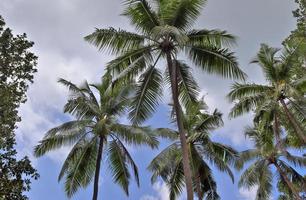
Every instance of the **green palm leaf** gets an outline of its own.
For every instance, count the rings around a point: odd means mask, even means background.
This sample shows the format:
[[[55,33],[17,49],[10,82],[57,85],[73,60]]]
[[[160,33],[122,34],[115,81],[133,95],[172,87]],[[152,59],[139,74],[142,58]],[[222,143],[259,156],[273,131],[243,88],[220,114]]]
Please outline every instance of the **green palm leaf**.
[[[151,50],[153,46],[151,45],[152,46],[145,46],[135,49],[129,51],[113,60],[108,63],[106,67],[108,71],[116,75],[117,73],[118,77],[115,77],[115,79],[119,79],[129,75],[131,77],[137,72],[139,73],[143,71],[148,65],[152,60]]]
[[[231,90],[229,94],[227,96],[230,101],[234,101],[237,99],[241,99],[245,97],[249,97],[264,94],[262,93],[268,94],[266,93],[272,92],[272,88],[268,86],[263,85],[251,84],[245,84],[237,83],[237,82],[231,86]]]
[[[140,184],[139,177],[138,168],[136,164],[132,158],[130,154],[124,145],[120,140],[117,140],[117,144],[120,146],[124,153],[126,157],[126,162],[129,164],[133,171],[136,182],[139,188]]]
[[[96,46],[100,50],[109,50],[111,54],[116,54],[131,50],[136,48],[140,46],[144,43],[144,36],[122,30],[117,30],[113,28],[108,28],[110,29],[97,29],[91,34],[85,37],[85,40],[90,43]]]
[[[174,26],[182,30],[186,30],[191,27],[196,18],[200,15],[200,12],[206,1],[207,0],[177,0],[167,1],[163,0],[158,2],[160,3],[159,7],[160,9],[159,12],[160,18],[162,19],[163,23],[169,25]]]
[[[68,168],[66,172],[65,190],[68,197],[72,197],[72,196],[79,188],[80,187],[84,187],[88,185],[91,181],[94,174],[96,161],[97,149],[97,138],[92,138],[91,141],[87,141],[83,146],[83,148],[79,151],[77,156],[69,163]]]
[[[191,73],[191,70],[189,66],[181,61],[177,61],[177,63],[176,65],[178,69],[178,78],[179,94],[179,98],[183,105],[187,108],[191,105],[189,104],[195,103],[199,94],[199,87],[196,82]]]
[[[57,149],[66,145],[71,145],[73,144],[83,136],[87,133],[86,132],[85,127],[88,121],[83,120],[85,121],[71,121],[63,124],[48,131],[45,136],[34,149],[34,155],[38,157],[39,157],[50,151]]]
[[[154,12],[149,3],[145,0],[126,0],[125,2],[127,6],[127,7],[123,13],[123,15],[128,17],[130,21],[137,29],[146,33],[149,33],[154,27],[159,25],[160,23],[156,13]]]
[[[111,129],[113,130],[115,135],[126,143],[130,145],[148,145],[152,148],[157,148],[158,142],[156,136],[153,132],[149,127],[143,127],[133,126],[121,124],[117,124]]]
[[[205,46],[212,45],[220,47],[225,46],[229,46],[236,43],[235,42],[236,38],[232,35],[227,33],[226,31],[214,30],[200,29],[202,30],[192,30],[187,33],[187,35],[189,39],[188,44],[192,45],[196,45]]]
[[[139,83],[136,88],[136,93],[132,100],[131,105],[130,118],[133,123],[138,124],[142,122],[150,116],[155,110],[160,100],[162,93],[162,83],[161,85],[162,79],[161,72],[157,69],[152,66],[140,77],[140,79]]]
[[[229,114],[230,117],[233,118],[241,115],[251,111],[252,109],[253,111],[256,107],[261,105],[263,101],[263,100],[267,97],[261,94],[259,95],[258,95],[247,97],[242,98],[239,102],[237,102],[231,110]]]
[[[129,172],[125,153],[121,146],[119,145],[118,144],[116,140],[114,140],[109,143],[108,148],[108,152],[109,168],[111,171],[114,181],[120,185],[127,195],[129,194],[128,185],[129,185],[129,181],[131,176]]]
[[[233,54],[226,49],[222,49],[211,46],[194,45],[192,46],[188,46],[186,47],[186,51],[190,58],[194,63],[205,71],[209,73],[219,75],[226,78],[242,79],[243,80],[245,79],[246,75],[244,72],[239,69],[236,59]]]

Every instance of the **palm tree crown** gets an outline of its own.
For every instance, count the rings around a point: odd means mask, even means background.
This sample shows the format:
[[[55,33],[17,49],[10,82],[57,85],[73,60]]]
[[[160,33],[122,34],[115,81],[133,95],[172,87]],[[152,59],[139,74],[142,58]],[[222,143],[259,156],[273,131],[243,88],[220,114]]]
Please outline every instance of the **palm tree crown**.
[[[235,165],[237,169],[242,170],[245,164],[251,162],[240,176],[239,187],[245,187],[250,188],[258,185],[256,196],[256,200],[266,199],[270,199],[273,186],[273,175],[272,166],[276,168],[276,173],[279,178],[279,183],[289,190],[293,197],[300,200],[302,199],[299,195],[300,190],[302,191],[305,187],[306,181],[303,176],[298,173],[292,166],[305,167],[306,165],[306,158],[292,155],[289,151],[276,149],[273,139],[273,127],[262,129],[258,127],[254,128],[247,128],[245,134],[255,143],[255,148],[247,150],[241,152]],[[294,181],[300,183],[299,187],[293,184]]]
[[[252,110],[256,113],[255,121],[274,121],[274,125],[277,126],[274,131],[278,130],[280,125],[286,129],[290,136],[297,136],[303,144],[306,144],[306,129],[305,106],[306,79],[305,75],[301,78],[296,78],[295,69],[293,65],[294,50],[285,50],[281,56],[277,57],[277,52],[280,50],[262,44],[261,49],[252,63],[258,63],[262,70],[267,81],[267,85],[263,85],[251,83],[236,83],[232,86],[232,90],[228,95],[229,100],[236,103],[235,104],[230,113],[230,117],[236,117]],[[280,120],[282,124],[278,124]],[[278,137],[279,133],[275,135]]]
[[[69,99],[64,108],[64,112],[74,115],[76,120],[70,121],[63,124],[48,131],[44,137],[35,148],[35,156],[39,157],[50,151],[54,150],[66,145],[73,146],[63,165],[58,178],[60,180],[65,176],[65,189],[68,197],[70,197],[81,187],[85,187],[91,182],[93,177],[95,177],[93,199],[97,200],[100,165],[102,159],[102,154],[106,156],[105,160],[108,164],[112,175],[115,182],[121,186],[127,195],[129,194],[128,188],[131,176],[130,168],[135,176],[136,181],[139,186],[138,169],[127,149],[125,144],[134,145],[148,145],[153,148],[158,146],[158,142],[148,127],[139,127],[131,126],[119,123],[119,116],[126,111],[127,106],[129,102],[130,91],[130,87],[118,86],[112,87],[110,75],[105,75],[102,84],[89,85],[86,81],[83,86],[79,87],[72,83],[63,79],[58,81],[68,87],[71,93]],[[100,98],[96,98],[96,93]]]
[[[182,99],[187,99],[182,96],[187,95],[194,100],[195,90],[190,71],[190,67],[182,61],[177,61],[177,54],[181,52],[185,53],[195,65],[202,68],[207,72],[218,74],[225,77],[236,78],[244,78],[245,74],[238,68],[234,55],[224,46],[234,43],[235,37],[229,34],[225,31],[200,29],[191,29],[191,26],[199,15],[205,0],[154,0],[154,5],[150,5],[146,0],[128,0],[123,15],[127,17],[137,30],[137,33],[128,32],[121,29],[117,30],[113,28],[105,29],[98,29],[93,33],[85,37],[86,40],[95,45],[101,50],[106,49],[119,56],[107,64],[108,71],[116,74],[115,81],[126,78],[133,78],[140,75],[137,87],[137,93],[132,104],[133,108],[130,117],[134,122],[139,123],[146,119],[154,110],[160,98],[163,86],[162,81],[162,72],[157,66],[161,58],[167,58],[168,52],[178,71],[179,89],[187,92],[185,93],[180,93]],[[168,68],[166,74],[169,76]]]
[[[192,169],[193,190],[197,195],[199,199],[207,199],[216,200],[220,198],[217,192],[217,186],[208,163],[210,163],[220,170],[220,171],[228,173],[232,180],[235,181],[230,167],[234,162],[238,154],[234,149],[226,145],[217,142],[213,142],[210,138],[210,132],[223,125],[222,114],[216,110],[211,115],[206,112],[207,107],[202,101],[189,107],[184,114],[184,122],[188,135],[187,139]],[[184,177],[182,165],[182,155],[181,146],[179,140],[179,135],[176,131],[168,129],[160,129],[156,131],[161,136],[169,139],[174,142],[153,159],[148,168],[153,172],[152,179],[153,183],[160,176],[166,183],[170,190],[169,199],[173,200],[182,193],[182,188],[184,184]]]

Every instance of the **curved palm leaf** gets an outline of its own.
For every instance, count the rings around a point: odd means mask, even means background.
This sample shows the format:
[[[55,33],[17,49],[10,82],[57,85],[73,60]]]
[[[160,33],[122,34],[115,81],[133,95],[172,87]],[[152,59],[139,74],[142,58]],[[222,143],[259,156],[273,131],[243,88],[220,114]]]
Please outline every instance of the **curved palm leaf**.
[[[226,78],[242,79],[243,80],[245,79],[246,75],[238,66],[237,60],[236,59],[233,54],[226,49],[222,49],[214,47],[209,45],[205,46],[199,45],[195,45],[191,46],[186,46],[186,52],[188,53],[190,58],[194,63],[205,71],[209,73],[219,75]]]
[[[161,72],[153,66],[147,70],[140,78],[140,82],[137,86],[136,89],[136,93],[131,103],[131,109],[130,116],[129,114],[131,120],[134,124],[138,124],[142,122],[150,116],[155,110],[160,100],[162,93],[162,79]]]

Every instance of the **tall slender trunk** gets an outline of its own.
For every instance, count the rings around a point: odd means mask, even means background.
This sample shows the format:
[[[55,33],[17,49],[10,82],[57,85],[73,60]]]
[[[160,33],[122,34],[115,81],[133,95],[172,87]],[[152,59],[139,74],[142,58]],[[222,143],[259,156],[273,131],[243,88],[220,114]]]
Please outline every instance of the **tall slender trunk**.
[[[170,76],[171,84],[172,96],[173,100],[174,108],[176,115],[177,124],[179,132],[181,145],[182,146],[183,160],[183,167],[185,179],[187,195],[187,200],[193,200],[193,191],[192,178],[189,155],[188,147],[185,133],[186,133],[185,129],[184,129],[182,117],[182,112],[178,97],[178,88],[177,71],[177,67],[175,63],[173,62],[171,57],[170,52],[167,52],[167,62]]]
[[[295,197],[296,200],[302,200],[302,198],[300,197],[298,192],[295,187],[292,183],[288,178],[286,174],[281,168],[277,162],[273,162],[273,163],[284,180],[291,191]]]
[[[276,141],[276,148],[283,150],[282,149],[282,145],[280,135],[279,123],[278,118],[278,116],[276,112],[274,115],[274,124],[273,129]]]
[[[199,173],[196,179],[196,187],[198,198],[198,200],[202,200],[203,198],[203,194],[200,187],[200,178]]]
[[[100,169],[102,156],[103,148],[103,138],[104,137],[100,136],[99,146],[98,149],[98,153],[96,163],[95,175],[94,180],[94,188],[92,200],[97,200],[98,196],[99,179]]]
[[[280,99],[280,101],[285,111],[285,113],[288,119],[292,125],[294,129],[297,134],[298,137],[302,140],[305,145],[306,143],[306,135],[303,131],[301,127],[300,127],[298,123],[292,114],[289,110],[284,100],[285,99]]]

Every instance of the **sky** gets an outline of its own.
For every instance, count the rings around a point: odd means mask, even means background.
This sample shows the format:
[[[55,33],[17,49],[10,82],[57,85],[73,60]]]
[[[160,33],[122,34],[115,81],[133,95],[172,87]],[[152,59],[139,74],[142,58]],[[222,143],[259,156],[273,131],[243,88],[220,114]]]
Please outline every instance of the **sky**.
[[[35,76],[34,84],[30,86],[28,93],[28,100],[19,110],[22,120],[17,131],[17,139],[19,156],[28,155],[42,177],[38,181],[33,182],[32,189],[28,195],[31,200],[62,200],[66,199],[63,184],[56,181],[61,166],[70,147],[63,148],[38,159],[32,156],[33,148],[42,137],[47,130],[72,118],[62,113],[62,109],[67,97],[67,90],[56,82],[59,77],[79,83],[86,79],[90,82],[98,82],[103,73],[105,64],[113,57],[104,53],[98,52],[96,48],[86,43],[82,38],[94,31],[95,27],[100,28],[114,27],[134,31],[125,18],[120,15],[123,9],[122,0],[33,0],[0,0],[0,13],[14,33],[27,33],[29,39],[35,42],[33,50],[39,58],[38,63],[38,72]],[[258,66],[248,64],[259,49],[261,43],[266,43],[275,47],[281,47],[281,42],[295,27],[295,21],[291,12],[296,6],[292,0],[209,0],[193,28],[223,29],[238,37],[237,45],[233,49],[236,53],[240,66],[248,75],[248,81],[263,83],[264,81]],[[227,115],[231,106],[225,98],[230,88],[231,80],[225,80],[213,75],[208,75],[201,71],[194,68],[193,72],[200,86],[206,102],[211,109],[217,108],[224,113],[225,126],[213,133],[213,139],[233,146],[239,150],[250,148],[252,144],[243,136],[243,127],[251,123],[251,115],[246,115],[236,119],[228,120]],[[126,197],[121,189],[113,183],[106,165],[102,163],[99,199],[130,200],[167,200],[168,191],[164,183],[159,181],[151,186],[150,175],[146,168],[150,161],[166,144],[162,144],[159,150],[153,151],[145,147],[131,148],[132,155],[139,167],[141,182],[140,189],[133,183],[130,188],[130,196]],[[218,190],[222,199],[227,200],[253,200],[257,188],[245,189],[238,189],[237,183],[232,184],[229,177],[214,170],[214,175],[217,181]],[[166,105],[170,96],[166,94],[163,102],[159,107],[156,113],[147,123],[155,127],[168,127],[168,109]],[[82,189],[71,199],[78,200],[91,199],[91,186],[86,189]],[[235,172],[236,183],[239,177],[239,172]]]

